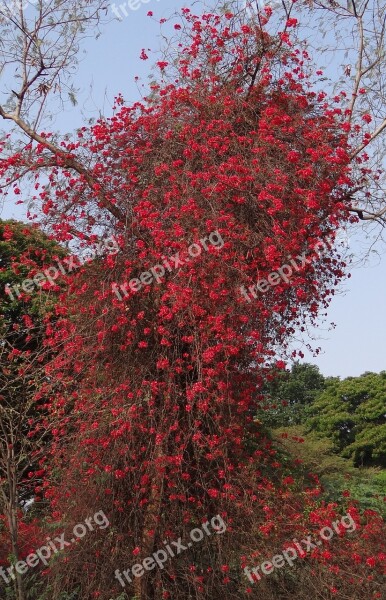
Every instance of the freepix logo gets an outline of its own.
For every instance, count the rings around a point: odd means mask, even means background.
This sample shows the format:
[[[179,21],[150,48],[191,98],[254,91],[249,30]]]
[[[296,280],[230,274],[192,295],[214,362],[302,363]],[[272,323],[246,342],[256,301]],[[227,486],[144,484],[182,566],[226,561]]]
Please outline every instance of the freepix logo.
[[[0,1],[0,14],[8,18],[15,16],[19,14],[26,9],[29,5],[33,5],[38,4],[38,0],[11,0],[7,2]]]
[[[292,539],[293,544],[289,544],[286,549],[283,549],[282,553],[272,557],[270,561],[265,561],[258,566],[251,569],[246,565],[243,570],[251,583],[255,583],[263,579],[261,574],[270,575],[275,569],[279,569],[286,565],[286,561],[291,568],[297,558],[304,558],[310,552],[315,550],[319,547],[323,545],[324,541],[329,541],[335,534],[342,535],[344,530],[351,532],[356,531],[357,525],[350,513],[348,513],[339,520],[332,522],[331,527],[327,526],[323,527],[319,532],[320,539],[316,540],[309,535],[299,543],[296,538]],[[301,544],[305,545],[302,548]],[[259,573],[260,568],[262,573]]]
[[[162,548],[158,550],[151,555],[143,559],[142,563],[137,563],[122,573],[117,568],[115,572],[115,578],[118,580],[122,587],[126,586],[123,575],[128,583],[132,583],[132,576],[139,578],[143,576],[146,571],[150,571],[157,567],[164,570],[164,563],[168,562],[170,557],[173,558],[183,552],[190,549],[194,543],[201,542],[204,538],[204,531],[209,537],[213,532],[218,535],[222,534],[226,531],[227,525],[219,514],[212,518],[210,522],[208,521],[202,524],[201,528],[195,528],[190,531],[190,540],[185,546],[182,542],[181,536],[177,541],[173,541],[169,544],[167,540],[164,540],[163,543],[166,549]]]
[[[121,289],[125,297],[129,297],[129,290],[136,292],[140,290],[143,285],[151,285],[155,280],[159,285],[166,274],[165,267],[169,273],[188,263],[190,259],[194,259],[200,256],[203,249],[208,251],[208,246],[206,242],[209,242],[211,246],[220,249],[224,246],[224,241],[217,229],[207,237],[199,240],[200,243],[194,243],[189,246],[187,254],[185,252],[183,257],[179,257],[182,252],[178,252],[173,256],[166,257],[162,255],[162,264],[156,264],[148,271],[143,271],[138,278],[134,278],[120,286],[116,283],[112,283],[112,290],[120,301],[123,299],[121,293],[117,290]]]
[[[119,245],[115,237],[111,236],[102,240],[91,249],[91,256],[85,256],[83,259],[76,256],[70,256],[63,259],[63,261],[57,261],[56,266],[52,265],[42,272],[37,272],[32,279],[27,278],[20,284],[11,286],[7,283],[4,290],[13,303],[14,299],[14,293],[18,299],[23,293],[29,294],[33,293],[35,287],[41,287],[47,283],[51,286],[54,286],[57,279],[61,274],[66,275],[86,264],[90,263],[95,257],[103,253],[112,254],[117,254],[119,251]]]
[[[281,0],[243,0],[244,9],[247,14],[252,19],[258,12],[267,7],[273,9],[278,8],[283,6]]]
[[[285,264],[268,275],[266,279],[258,279],[257,283],[248,287],[250,294],[257,300],[257,291],[265,293],[272,287],[284,282],[288,284],[292,276],[297,272],[302,270],[306,265],[311,263],[316,259],[320,259],[324,253],[328,252],[334,247],[340,247],[341,250],[349,248],[349,239],[346,232],[339,232],[338,234],[319,241],[312,250],[313,254],[307,256],[307,252],[303,252],[301,255],[297,255],[294,259],[290,254],[287,258],[289,264]],[[239,290],[242,296],[250,303],[251,299],[248,294],[245,286],[240,286]]]
[[[0,575],[7,584],[10,584],[10,579],[15,580],[16,576],[15,571],[21,575],[25,574],[29,568],[35,568],[41,561],[45,566],[49,566],[49,560],[53,553],[58,553],[62,551],[84,537],[88,531],[94,531],[94,525],[98,525],[99,529],[104,529],[108,527],[110,523],[104,512],[100,510],[93,515],[93,517],[85,519],[84,523],[88,526],[87,527],[82,523],[77,524],[73,529],[74,536],[69,542],[65,538],[65,533],[61,533],[60,536],[54,538],[54,540],[46,537],[47,545],[42,546],[34,552],[28,555],[25,559],[17,562],[6,569],[2,565],[0,568]]]

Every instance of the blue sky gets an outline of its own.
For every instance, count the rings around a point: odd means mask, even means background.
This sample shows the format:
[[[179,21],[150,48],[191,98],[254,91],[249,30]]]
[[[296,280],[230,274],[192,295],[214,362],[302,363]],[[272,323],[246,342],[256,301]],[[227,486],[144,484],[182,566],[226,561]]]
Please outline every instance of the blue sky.
[[[102,36],[96,40],[91,38],[86,41],[74,85],[81,90],[78,95],[78,106],[62,112],[55,118],[54,129],[71,132],[77,127],[85,124],[84,118],[98,118],[100,110],[106,117],[110,114],[114,96],[120,91],[128,102],[135,101],[140,97],[141,89],[134,80],[134,76],[139,76],[146,89],[151,61],[143,61],[139,59],[142,48],[157,50],[161,45],[159,24],[146,15],[151,10],[156,18],[166,17],[185,4],[169,0],[151,0],[145,4],[134,0],[140,7],[135,11],[127,9],[129,16],[104,26]],[[343,285],[344,291],[333,299],[328,315],[328,322],[336,323],[336,328],[330,331],[326,325],[316,333],[321,338],[312,344],[322,347],[322,354],[315,358],[306,351],[305,360],[318,365],[324,375],[342,376],[359,375],[365,371],[378,371],[386,369],[384,353],[386,334],[386,320],[384,316],[386,301],[386,286],[385,257],[372,254],[368,263],[351,269],[352,277]],[[357,239],[350,240],[350,248],[359,259],[371,244],[360,234]],[[23,218],[24,214],[21,208],[9,204],[1,209],[0,218]],[[384,246],[378,246],[379,254],[385,251]],[[200,3],[193,5],[198,13]],[[115,15],[110,9],[111,19]],[[29,6],[26,11],[34,9]]]

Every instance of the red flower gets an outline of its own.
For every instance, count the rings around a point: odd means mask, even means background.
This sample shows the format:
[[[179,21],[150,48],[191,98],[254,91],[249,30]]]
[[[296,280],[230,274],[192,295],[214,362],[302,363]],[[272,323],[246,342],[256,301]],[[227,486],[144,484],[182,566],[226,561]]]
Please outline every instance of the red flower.
[[[5,226],[4,228],[3,235],[3,239],[5,240],[9,240],[13,238],[14,236],[13,232],[12,231],[9,227]]]
[[[366,559],[366,564],[370,567],[372,568],[375,567],[376,563],[376,561],[374,557],[370,557]]]
[[[288,476],[283,479],[283,485],[289,485],[293,484],[295,480],[290,476]]]

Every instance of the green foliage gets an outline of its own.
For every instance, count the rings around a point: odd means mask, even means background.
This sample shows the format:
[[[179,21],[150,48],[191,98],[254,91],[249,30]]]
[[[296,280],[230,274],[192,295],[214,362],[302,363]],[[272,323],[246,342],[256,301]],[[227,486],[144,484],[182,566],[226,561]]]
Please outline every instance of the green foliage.
[[[315,366],[295,364],[291,372],[283,372],[267,386],[268,403],[277,402],[274,406],[258,412],[258,417],[264,424],[273,428],[273,434],[287,453],[300,462],[304,477],[310,471],[318,475],[322,484],[324,497],[335,502],[341,502],[343,492],[357,500],[362,508],[376,510],[386,519],[386,472],[379,469],[386,467],[386,371],[378,374],[368,372],[359,377],[350,377],[342,381],[338,378],[324,378]]]
[[[13,485],[12,478],[17,477],[18,481],[25,480],[18,493],[19,503],[31,498],[33,485],[26,477],[27,471],[33,471],[34,463],[32,457],[36,448],[32,439],[29,435],[30,421],[40,414],[34,400],[34,393],[44,375],[43,368],[49,352],[43,345],[43,339],[45,326],[44,319],[54,304],[55,294],[42,291],[37,286],[31,294],[23,293],[19,298],[15,292],[11,296],[6,290],[6,286],[20,285],[24,279],[29,278],[31,272],[36,273],[57,259],[65,255],[65,250],[52,241],[37,228],[11,220],[12,221],[0,221],[0,374],[1,403],[0,478],[2,492],[8,498]],[[11,461],[7,448],[11,440],[17,440],[14,445],[15,461]],[[0,511],[4,506],[4,495],[0,495]]]
[[[272,380],[265,384],[263,391],[265,400],[257,415],[265,424],[274,427],[295,425],[304,422],[306,407],[318,397],[325,387],[325,379],[316,366],[307,363],[303,364],[295,362],[292,367],[291,371],[276,371],[272,373]]]
[[[359,502],[361,509],[371,509],[379,512],[386,520],[386,472],[373,467],[365,468],[355,468],[350,461],[334,453],[334,445],[331,439],[319,437],[313,433],[306,433],[303,426],[295,426],[287,428],[280,428],[274,431],[277,441],[289,455],[301,462],[300,472],[305,476],[310,471],[318,475],[323,489],[323,497],[329,501],[341,503],[343,492],[350,493],[351,498]]]
[[[291,455],[300,460],[306,467],[308,471],[316,472],[321,478],[326,475],[333,476],[338,473],[345,473],[349,475],[353,475],[355,470],[349,461],[335,454],[333,443],[330,439],[318,437],[314,434],[306,434],[304,426],[292,426],[275,430],[276,437],[281,440],[281,443]]]
[[[29,276],[30,270],[34,268],[38,269],[51,264],[54,260],[62,258],[68,253],[55,242],[51,240],[41,231],[35,227],[12,220],[4,221],[0,220],[0,314],[2,319],[13,321],[25,310],[25,302],[14,294],[12,299],[5,291],[6,286],[20,285]],[[45,312],[46,308],[42,303],[42,295],[46,301],[48,294],[40,294],[32,293],[28,308],[29,313],[40,315]]]
[[[327,384],[327,388],[312,404],[308,410],[305,421],[306,431],[314,431],[317,435],[330,438],[333,442],[335,451],[344,457],[350,458],[355,466],[386,466],[386,371],[379,374],[368,373],[356,378],[350,377],[342,381],[334,380]]]
[[[352,481],[348,487],[353,497],[359,501],[361,507],[367,509],[371,509],[379,512],[386,521],[386,471],[378,471],[372,468],[358,469],[358,476]]]
[[[64,257],[68,253],[60,246],[51,240],[38,229],[29,225],[11,220],[5,221],[0,221],[0,331],[1,339],[11,348],[15,348],[20,351],[34,351],[39,347],[41,342],[44,317],[53,306],[55,301],[55,295],[36,287],[29,295],[22,291],[20,297],[12,288],[16,285],[21,285],[24,280],[30,278],[31,271],[36,273],[53,263],[53,261]],[[12,293],[7,293],[7,287]]]
[[[359,377],[350,377],[342,381],[338,378],[324,378],[315,365],[294,363],[291,371],[277,372],[263,390],[264,401],[257,412],[257,416],[267,427],[291,427],[295,425],[304,425],[307,433],[315,433],[316,437],[330,440],[332,452],[351,460],[354,466],[377,466],[386,467],[386,372],[376,373],[366,373]]]

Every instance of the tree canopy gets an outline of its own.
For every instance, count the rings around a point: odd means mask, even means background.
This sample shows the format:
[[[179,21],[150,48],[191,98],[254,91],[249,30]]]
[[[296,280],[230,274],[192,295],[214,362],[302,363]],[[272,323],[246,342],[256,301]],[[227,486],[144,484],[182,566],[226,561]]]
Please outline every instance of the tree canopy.
[[[379,465],[386,467],[386,371],[379,374],[366,373],[360,377],[353,377],[340,381],[333,381],[328,384],[326,389],[312,405],[307,423],[307,427],[333,439],[336,450],[344,457],[352,458],[355,465]]]

